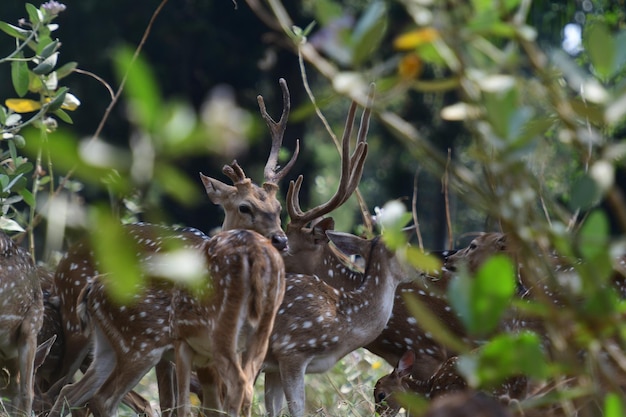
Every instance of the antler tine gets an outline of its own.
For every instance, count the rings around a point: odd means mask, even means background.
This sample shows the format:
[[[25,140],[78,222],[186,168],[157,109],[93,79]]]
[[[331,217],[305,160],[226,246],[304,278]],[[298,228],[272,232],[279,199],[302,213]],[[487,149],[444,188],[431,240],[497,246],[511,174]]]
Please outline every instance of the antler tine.
[[[297,223],[299,224],[308,222],[305,218],[304,222],[300,221],[300,220],[304,214],[301,209],[299,199],[299,194],[303,180],[303,176],[299,175],[296,181],[290,181],[288,191],[286,196],[287,208],[288,213],[290,218],[290,223],[294,224]]]
[[[226,165],[222,168],[222,172],[232,180],[234,185],[241,184],[245,182],[247,178],[243,170],[237,162],[238,161],[234,160],[230,165]]]
[[[375,84],[371,82],[370,87],[368,94],[367,104],[361,117],[359,129],[358,134],[357,144],[361,143],[366,141],[369,128],[369,123],[375,92]]]
[[[276,171],[278,167],[278,156],[282,143],[290,111],[290,96],[286,81],[280,77],[279,82],[283,96],[283,110],[278,123],[268,114],[262,95],[257,96],[260,112],[270,131],[272,139],[272,144],[270,152],[264,171],[264,179],[266,183],[276,184],[284,177],[294,164],[299,152],[299,140],[296,144],[296,149],[290,160],[282,170]]]

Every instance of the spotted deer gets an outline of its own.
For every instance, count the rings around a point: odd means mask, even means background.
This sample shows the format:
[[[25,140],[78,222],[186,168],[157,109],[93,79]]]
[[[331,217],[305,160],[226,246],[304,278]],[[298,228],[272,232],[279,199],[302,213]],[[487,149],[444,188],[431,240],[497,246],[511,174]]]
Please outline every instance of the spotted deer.
[[[283,401],[283,392],[286,397],[290,416],[302,417],[305,411],[304,374],[309,373],[319,373],[327,371],[346,354],[370,342],[381,332],[391,313],[395,290],[400,283],[411,278],[409,270],[396,254],[388,249],[380,237],[369,240],[345,233],[327,231],[327,235],[333,244],[346,255],[357,255],[363,257],[365,268],[359,279],[362,283],[356,290],[338,290],[314,275],[287,274],[286,280],[287,286],[283,302],[278,311],[263,369],[265,373],[265,393],[266,409],[270,416],[280,415]]]
[[[0,369],[4,380],[0,387],[0,396],[10,399],[10,405],[5,403],[5,408],[13,415],[31,415],[34,395],[34,365],[37,346],[37,335],[41,327],[43,318],[43,298],[34,263],[28,252],[20,247],[5,233],[0,230]]]
[[[285,80],[280,78],[279,83],[282,91],[283,101],[283,109],[278,123],[268,114],[263,97],[258,95],[259,110],[271,133],[272,143],[270,153],[264,169],[264,183],[260,187],[250,180],[236,161],[223,167],[222,172],[233,181],[233,185],[225,184],[218,180],[199,174],[211,202],[223,206],[225,213],[222,230],[239,229],[248,229],[253,230],[269,238],[274,246],[280,250],[288,250],[287,238],[281,227],[281,205],[277,198],[278,184],[293,166],[299,152],[299,141],[296,142],[296,147],[291,159],[282,169],[278,169],[278,156],[282,143],[290,110],[290,96]],[[49,377],[53,384],[46,394],[50,398],[54,399],[60,391],[71,379],[83,362],[90,348],[89,340],[81,331],[81,323],[76,310],[77,301],[80,293],[91,279],[99,273],[99,265],[93,254],[91,247],[86,240],[71,246],[58,265],[54,279],[60,299],[60,314],[62,322],[64,345],[61,366]],[[162,373],[172,373],[165,363]],[[159,247],[146,248],[147,251],[158,251]]]
[[[66,414],[69,408],[83,406],[86,402],[95,416],[116,416],[119,402],[152,367],[171,356],[176,366],[176,405],[179,416],[190,416],[189,387],[191,370],[196,367],[203,394],[203,406],[208,414],[236,416],[249,415],[254,381],[265,356],[271,330],[285,289],[284,266],[281,255],[269,240],[255,232],[246,230],[222,231],[209,240],[187,229],[161,235],[158,239],[183,240],[185,245],[202,239],[203,244],[189,246],[193,253],[201,257],[205,269],[201,283],[193,288],[160,277],[159,272],[164,265],[154,265],[154,258],[143,259],[147,267],[147,282],[135,295],[132,303],[121,305],[106,293],[107,275],[98,276],[86,289],[80,301],[81,317],[91,324],[94,337],[94,358],[84,377],[74,384],[65,386],[49,415],[53,417]],[[164,245],[145,238],[145,245]],[[206,383],[206,374],[214,384]]]

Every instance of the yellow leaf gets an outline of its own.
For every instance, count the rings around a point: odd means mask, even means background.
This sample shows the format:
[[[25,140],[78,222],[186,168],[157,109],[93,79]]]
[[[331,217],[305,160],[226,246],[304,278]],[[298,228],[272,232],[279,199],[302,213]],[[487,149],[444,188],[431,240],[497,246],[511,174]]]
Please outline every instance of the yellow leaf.
[[[5,105],[10,109],[17,113],[26,113],[35,111],[41,109],[41,103],[30,99],[5,99]]]
[[[398,50],[411,50],[416,48],[422,45],[433,42],[435,39],[439,38],[439,34],[437,30],[433,28],[421,28],[406,33],[401,35],[394,40],[394,48]]]

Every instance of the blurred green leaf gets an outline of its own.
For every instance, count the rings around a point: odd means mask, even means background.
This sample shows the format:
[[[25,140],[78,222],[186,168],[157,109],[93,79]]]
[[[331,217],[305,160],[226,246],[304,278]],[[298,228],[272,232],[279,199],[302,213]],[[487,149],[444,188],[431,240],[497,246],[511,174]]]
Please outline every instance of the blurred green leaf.
[[[408,247],[406,250],[406,256],[407,260],[411,265],[417,269],[426,273],[433,273],[437,272],[441,270],[442,264],[441,260],[435,256],[429,254],[424,252],[418,248],[414,247]]]
[[[596,22],[587,25],[583,38],[583,42],[591,60],[595,72],[603,79],[608,79],[612,73],[614,67],[616,46],[615,41],[608,28],[603,22]]]
[[[68,75],[74,71],[77,67],[77,62],[68,62],[56,70],[57,74],[57,79],[60,80]]]
[[[111,296],[121,304],[130,302],[143,278],[143,274],[137,258],[138,249],[134,240],[129,238],[119,220],[110,214],[107,205],[92,207],[89,212],[90,220],[90,239],[96,257],[100,264],[100,272],[106,275],[106,287]]]
[[[520,375],[524,375],[532,378],[541,379],[546,378],[549,374],[549,368],[543,350],[539,336],[532,332],[523,332],[518,334],[503,334],[495,336],[485,345],[478,350],[478,365],[477,373],[481,386],[493,386],[502,382],[507,378]]]
[[[20,52],[16,57],[19,59],[15,61],[11,61],[11,74],[13,86],[16,92],[19,97],[23,97],[28,91],[29,83],[29,73],[27,64],[25,61],[18,60],[22,58],[23,58],[23,54]]]
[[[352,61],[355,66],[362,64],[370,55],[372,51],[377,50],[383,37],[387,27],[387,9],[385,3],[381,1],[375,1],[370,4],[365,12],[356,25],[352,34],[351,42],[354,47],[352,57]]]
[[[161,106],[163,105],[157,83],[149,66],[140,56],[133,62],[134,51],[127,47],[119,47],[114,54],[114,68],[119,82],[127,75],[124,92],[129,99],[129,103],[131,108],[131,115],[136,118],[136,122],[143,128],[150,132],[154,129],[161,116]]]
[[[186,206],[193,205],[197,202],[205,195],[200,187],[199,182],[190,181],[188,177],[179,170],[173,166],[164,162],[159,162],[159,169],[154,172],[155,179],[168,195],[175,199],[179,203]]]
[[[448,289],[448,298],[452,306],[459,315],[469,333],[477,335],[486,335],[496,329],[504,312],[509,305],[516,288],[515,269],[511,260],[506,255],[494,255],[479,268],[474,278],[462,273],[452,279]]]
[[[577,241],[579,250],[583,257],[587,260],[592,260],[600,253],[608,253],[609,233],[610,228],[608,219],[605,213],[600,210],[594,210],[588,217],[583,224],[580,230]]]
[[[461,340],[452,333],[446,325],[442,323],[441,319],[434,314],[432,310],[423,303],[414,295],[410,293],[404,293],[403,297],[412,316],[416,318],[423,329],[431,334],[434,340],[456,352],[463,352],[468,349]]]
[[[622,417],[625,415],[624,408],[621,396],[613,392],[609,392],[605,397],[604,404],[604,417]]]
[[[585,173],[573,182],[570,194],[571,195],[570,206],[572,210],[580,209],[585,210],[590,208],[599,202],[601,195],[601,191],[595,180]]]

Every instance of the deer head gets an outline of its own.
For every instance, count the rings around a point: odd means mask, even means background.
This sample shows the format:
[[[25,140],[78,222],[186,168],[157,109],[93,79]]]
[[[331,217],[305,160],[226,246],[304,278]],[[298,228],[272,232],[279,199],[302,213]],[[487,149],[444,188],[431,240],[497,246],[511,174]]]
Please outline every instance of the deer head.
[[[299,141],[296,142],[296,148],[290,160],[284,168],[278,170],[278,156],[282,143],[290,111],[290,97],[286,82],[282,77],[279,81],[283,95],[283,111],[278,123],[268,114],[262,95],[257,97],[261,114],[271,133],[272,143],[270,153],[264,169],[264,182],[260,188],[247,177],[243,170],[236,161],[223,167],[222,172],[233,181],[233,185],[228,185],[217,180],[200,174],[201,179],[208,195],[212,202],[222,206],[226,212],[222,230],[241,229],[254,230],[263,235],[268,237],[279,250],[285,250],[287,246],[287,238],[281,227],[281,206],[277,198],[278,184],[294,165],[299,152]]]
[[[219,233],[209,241],[200,242],[195,234],[183,231],[173,232],[167,239],[181,240],[186,244],[199,242],[188,247],[204,259],[207,272],[201,285],[194,290],[156,277],[148,277],[144,288],[129,305],[120,305],[106,293],[106,275],[96,278],[80,299],[81,310],[93,328],[95,345],[93,361],[81,381],[64,387],[49,416],[59,416],[64,410],[64,404],[74,407],[88,403],[95,415],[114,416],[120,400],[146,373],[169,353],[173,353],[176,365],[177,405],[180,415],[189,416],[189,385],[191,369],[201,367],[198,377],[203,387],[203,406],[234,417],[249,413],[253,384],[266,352],[271,329],[284,292],[284,267],[281,256],[268,239],[252,231],[233,230]],[[152,258],[139,253],[149,265]],[[147,246],[164,246],[162,242],[153,245],[146,239]]]
[[[11,404],[6,407],[12,414],[31,415],[34,396],[34,365],[37,346],[37,335],[41,327],[43,318],[43,296],[38,280],[33,260],[27,252],[15,244],[8,235],[0,230],[0,301],[0,368],[6,368],[8,380],[0,389],[0,396],[10,398]]]

